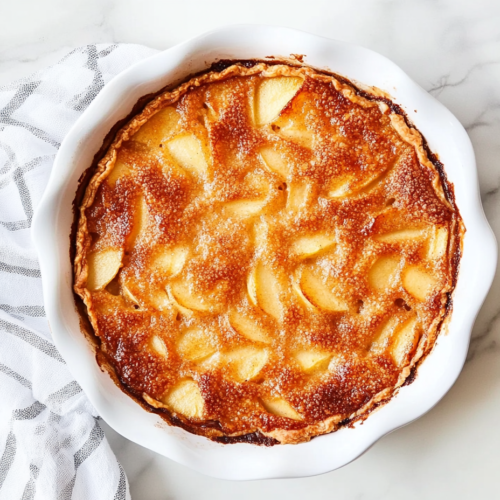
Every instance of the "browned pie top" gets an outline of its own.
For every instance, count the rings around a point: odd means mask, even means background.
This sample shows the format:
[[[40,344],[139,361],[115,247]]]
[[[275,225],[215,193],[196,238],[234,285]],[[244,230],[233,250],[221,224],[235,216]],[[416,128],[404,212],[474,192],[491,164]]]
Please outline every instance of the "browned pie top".
[[[359,91],[353,85],[305,67],[258,64],[247,67],[237,64],[219,72],[210,72],[156,98],[120,132],[89,183],[80,213],[75,264],[75,291],[83,298],[102,349],[125,390],[146,402],[169,421],[212,438],[259,433],[282,442],[298,442],[335,429],[345,420],[363,417],[379,403],[388,400],[409,375],[413,366],[432,348],[445,315],[456,272],[462,227],[460,218],[442,178],[426,154],[420,134],[384,99]]]

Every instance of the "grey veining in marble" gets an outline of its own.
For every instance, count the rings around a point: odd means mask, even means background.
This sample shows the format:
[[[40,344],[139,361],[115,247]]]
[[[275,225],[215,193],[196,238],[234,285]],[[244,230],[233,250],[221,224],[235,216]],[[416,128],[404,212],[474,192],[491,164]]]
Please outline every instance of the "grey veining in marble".
[[[106,42],[133,42],[163,49],[203,32],[225,24],[242,22],[285,25],[329,37],[358,43],[384,54],[403,68],[410,76],[451,110],[466,128],[475,147],[482,198],[486,215],[496,234],[500,236],[500,2],[496,0],[334,0],[256,0],[249,2],[222,0],[186,0],[179,2],[160,0],[22,0],[0,3],[0,84],[19,78],[55,61],[70,48],[87,43]],[[497,423],[500,415],[500,280],[497,276],[475,325],[467,364],[457,383],[439,405],[418,421],[384,438],[361,458],[343,469],[315,478],[234,483],[204,477],[128,441],[105,426],[111,444],[129,477],[134,500],[199,499],[309,498],[346,500],[379,499],[389,500],[498,498],[498,469],[500,465],[500,427]]]

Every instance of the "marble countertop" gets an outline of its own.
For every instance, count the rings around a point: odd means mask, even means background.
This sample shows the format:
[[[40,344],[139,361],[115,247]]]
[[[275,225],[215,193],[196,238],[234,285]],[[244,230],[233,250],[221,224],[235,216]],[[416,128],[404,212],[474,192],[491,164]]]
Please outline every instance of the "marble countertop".
[[[89,43],[110,42],[131,42],[164,49],[210,29],[233,23],[262,23],[289,26],[332,38],[354,42],[379,52],[396,62],[415,80],[444,104],[459,118],[471,137],[477,157],[481,194],[486,214],[497,236],[500,232],[500,4],[497,0],[361,0],[349,2],[338,0],[279,1],[259,0],[244,3],[226,0],[185,0],[179,3],[161,0],[21,0],[0,6],[0,85],[31,73],[56,61],[71,48]],[[378,499],[496,498],[498,494],[498,470],[500,463],[500,330],[500,279],[498,275],[476,322],[467,363],[458,381],[442,402],[424,417],[382,439],[361,458],[341,470],[308,479],[258,481],[243,483],[221,481],[203,476],[128,441],[103,424],[112,447],[127,472],[133,500],[179,499],[280,498],[297,499],[307,497],[321,499],[334,497],[339,500]]]

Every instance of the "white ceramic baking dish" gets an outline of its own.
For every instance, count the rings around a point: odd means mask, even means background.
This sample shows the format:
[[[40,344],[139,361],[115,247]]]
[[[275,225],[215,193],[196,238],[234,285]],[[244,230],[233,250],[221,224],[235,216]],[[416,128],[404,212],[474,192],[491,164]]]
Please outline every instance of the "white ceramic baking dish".
[[[127,438],[185,465],[211,476],[229,479],[253,479],[310,476],[334,470],[357,458],[384,435],[426,413],[445,395],[457,378],[464,364],[473,323],[493,279],[497,258],[496,241],[483,213],[479,193],[474,154],[469,138],[458,120],[441,104],[410,79],[398,66],[379,54],[358,46],[280,27],[240,25],[223,28],[183,43],[140,62],[114,78],[102,91],[78,120],[63,141],[54,164],[50,180],[34,219],[33,232],[41,266],[46,311],[55,343],[72,373],[102,417],[118,432]],[[69,235],[73,216],[71,208],[80,175],[90,165],[106,134],[117,121],[128,115],[139,98],[205,68],[218,59],[246,59],[305,54],[307,63],[384,90],[399,104],[426,138],[432,151],[438,154],[455,189],[456,199],[467,229],[449,332],[440,336],[436,346],[419,370],[416,382],[402,390],[389,404],[352,429],[346,428],[299,445],[282,445],[269,448],[246,444],[221,445],[167,425],[156,415],[148,413],[116,387],[108,375],[100,371],[85,337],[81,333],[72,292],[72,271],[69,256]]]

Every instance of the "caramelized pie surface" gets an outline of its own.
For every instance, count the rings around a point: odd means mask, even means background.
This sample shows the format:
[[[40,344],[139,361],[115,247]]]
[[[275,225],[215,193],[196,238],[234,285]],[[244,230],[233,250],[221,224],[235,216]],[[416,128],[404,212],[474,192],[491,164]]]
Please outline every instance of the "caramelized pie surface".
[[[433,345],[447,312],[458,264],[462,224],[451,195],[423,147],[421,135],[382,99],[361,93],[349,83],[304,67],[259,64],[248,67],[236,64],[220,72],[207,73],[157,97],[119,133],[89,183],[80,211],[75,260],[75,290],[83,299],[101,350],[123,389],[169,421],[210,438],[258,434],[285,443],[301,442],[362,417],[394,394]]]

